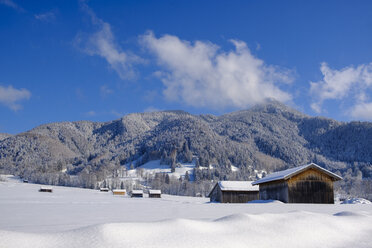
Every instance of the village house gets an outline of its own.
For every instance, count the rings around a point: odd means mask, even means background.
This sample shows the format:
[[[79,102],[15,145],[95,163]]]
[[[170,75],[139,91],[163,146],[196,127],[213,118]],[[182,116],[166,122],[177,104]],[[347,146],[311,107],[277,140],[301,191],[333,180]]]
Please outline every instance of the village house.
[[[47,192],[52,193],[53,191],[52,187],[48,186],[41,186],[39,190],[39,192]]]
[[[254,185],[259,185],[259,194],[260,200],[278,200],[287,203],[323,203],[334,204],[334,182],[342,179],[343,178],[313,163],[301,166],[270,174],[263,178],[252,183]]]
[[[113,191],[112,189],[113,195],[126,195],[126,190],[124,189],[114,189]]]
[[[131,197],[134,198],[142,198],[143,196],[143,190],[132,190]]]
[[[161,190],[149,190],[149,198],[161,198]]]
[[[246,203],[246,202],[259,199],[259,186],[252,186],[252,181],[219,181],[215,185],[211,191],[208,196],[211,202],[232,203]]]

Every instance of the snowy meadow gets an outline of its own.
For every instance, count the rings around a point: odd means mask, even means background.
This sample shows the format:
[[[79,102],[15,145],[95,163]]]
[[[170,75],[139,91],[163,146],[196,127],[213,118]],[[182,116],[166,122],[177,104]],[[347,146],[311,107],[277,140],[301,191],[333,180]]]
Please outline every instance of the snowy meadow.
[[[136,199],[120,196],[113,196],[111,192],[100,192],[96,190],[62,187],[53,187],[53,193],[38,192],[40,185],[24,183],[11,176],[2,177],[6,180],[0,181],[0,247],[146,247],[310,247],[372,247],[372,204],[353,204],[284,204],[279,202],[263,203],[231,204],[210,203],[208,198],[185,197],[162,195],[161,199],[144,198]]]

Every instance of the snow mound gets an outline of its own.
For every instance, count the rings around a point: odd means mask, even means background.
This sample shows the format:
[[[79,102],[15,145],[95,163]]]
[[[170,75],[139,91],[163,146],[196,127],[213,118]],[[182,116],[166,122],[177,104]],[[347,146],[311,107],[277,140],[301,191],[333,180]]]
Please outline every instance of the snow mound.
[[[341,211],[343,212],[339,212],[335,214],[333,215],[335,216],[364,216],[362,215],[361,214],[349,211]]]
[[[372,204],[372,202],[366,199],[362,198],[352,198],[344,200],[341,204]]]
[[[229,216],[212,221],[208,221],[181,219],[153,222],[112,223],[92,226],[59,233],[26,233],[6,231],[0,231],[1,247],[40,247],[44,248],[75,247],[83,248],[88,247],[124,247],[143,248],[152,247],[156,248],[173,247],[181,248],[186,247],[211,247],[215,248],[224,247],[275,247],[279,248],[284,247],[289,248],[294,247],[298,248],[305,247],[352,247],[357,240],[359,247],[372,247],[372,241],[369,235],[372,231],[372,216],[361,218],[341,218],[325,214],[302,212],[292,212],[284,214],[241,214]]]

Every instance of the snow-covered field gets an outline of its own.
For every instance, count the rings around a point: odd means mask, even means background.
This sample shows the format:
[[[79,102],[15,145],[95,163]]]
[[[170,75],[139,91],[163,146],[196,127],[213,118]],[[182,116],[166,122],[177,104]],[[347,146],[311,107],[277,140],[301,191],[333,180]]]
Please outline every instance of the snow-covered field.
[[[38,192],[40,185],[22,183],[14,178],[8,177],[6,182],[0,182],[0,247],[145,247],[283,247],[372,247],[372,204],[342,204],[326,205],[266,203],[234,204],[225,204],[211,203],[205,198],[182,197],[163,195],[161,199],[133,199],[93,190],[61,187],[53,187],[53,193],[44,193]]]

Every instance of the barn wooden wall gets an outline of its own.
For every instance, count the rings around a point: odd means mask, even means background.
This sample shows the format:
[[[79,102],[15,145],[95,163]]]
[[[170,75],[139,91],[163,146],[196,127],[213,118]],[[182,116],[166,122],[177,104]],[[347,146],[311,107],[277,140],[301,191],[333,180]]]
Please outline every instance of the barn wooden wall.
[[[259,199],[259,192],[257,191],[221,191],[220,187],[217,184],[213,189],[210,195],[210,200],[211,202],[232,203],[246,203],[246,202]]]
[[[220,202],[227,203],[246,203],[246,202],[259,199],[259,192],[257,191],[222,191],[222,201]]]
[[[263,183],[259,185],[260,193],[260,199],[263,200],[278,200],[283,202],[288,203],[288,187],[287,183],[283,180],[279,181],[277,181],[265,183]]]
[[[161,198],[161,194],[149,194],[149,198]]]
[[[331,177],[314,169],[309,169],[300,174],[293,177],[287,181],[288,185],[288,194],[290,203],[325,203],[334,204],[334,197],[333,182]]]
[[[210,201],[213,202],[221,202],[222,197],[222,193],[219,186],[217,184],[213,189],[213,190],[210,195]]]

